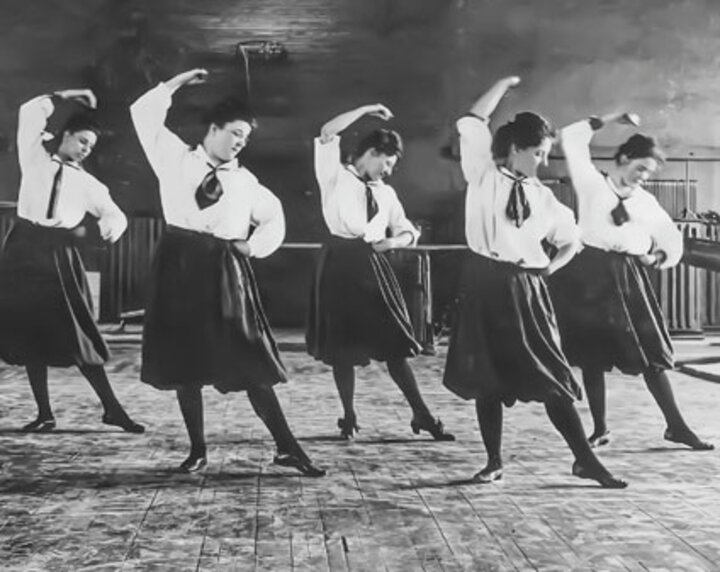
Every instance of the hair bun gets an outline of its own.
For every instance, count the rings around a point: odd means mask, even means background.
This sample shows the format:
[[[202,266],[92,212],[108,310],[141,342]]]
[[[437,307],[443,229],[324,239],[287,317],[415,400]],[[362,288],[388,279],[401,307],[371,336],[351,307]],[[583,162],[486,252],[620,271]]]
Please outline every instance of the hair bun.
[[[615,156],[617,162],[622,155],[629,159],[633,159],[652,158],[662,163],[665,161],[665,155],[654,137],[639,133],[635,133],[626,140],[618,149]]]
[[[374,149],[377,153],[381,153],[390,156],[394,156],[401,157],[403,153],[403,142],[401,136],[394,130],[384,128],[380,128],[372,131],[361,138],[356,147],[354,157],[360,157],[369,149]]]
[[[525,111],[516,114],[513,120],[500,127],[494,135],[491,149],[493,156],[496,160],[507,158],[512,144],[521,150],[534,146],[540,145],[545,138],[553,138],[555,133],[550,123],[543,117],[533,112]]]

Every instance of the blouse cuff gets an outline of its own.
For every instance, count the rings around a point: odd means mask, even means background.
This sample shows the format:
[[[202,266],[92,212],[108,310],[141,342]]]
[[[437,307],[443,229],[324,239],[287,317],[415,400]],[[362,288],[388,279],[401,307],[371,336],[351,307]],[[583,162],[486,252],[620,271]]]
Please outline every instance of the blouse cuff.
[[[396,230],[394,233],[396,237],[397,236],[404,233],[410,233],[412,237],[410,244],[407,246],[416,246],[420,237],[420,232],[412,223],[408,223],[401,228]]]
[[[593,131],[597,131],[603,128],[604,126],[604,122],[600,117],[593,115],[588,119],[590,126]]]
[[[471,111],[469,111],[464,114],[460,117],[466,117],[475,118],[485,123],[489,123],[489,118],[485,116],[475,113]]]

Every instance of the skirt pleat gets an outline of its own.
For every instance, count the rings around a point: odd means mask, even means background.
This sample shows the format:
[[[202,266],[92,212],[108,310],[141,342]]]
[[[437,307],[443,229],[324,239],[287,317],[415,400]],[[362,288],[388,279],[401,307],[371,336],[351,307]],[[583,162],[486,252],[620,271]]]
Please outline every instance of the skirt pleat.
[[[109,350],[99,331],[94,318],[92,297],[83,263],[71,233],[64,229],[43,227],[19,218],[8,233],[0,254],[0,357],[9,364],[20,365],[38,364],[55,367],[102,365],[109,359]]]
[[[600,369],[607,371],[616,368],[627,374],[638,374],[648,370],[664,370],[673,368],[673,351],[671,341],[662,312],[645,269],[636,257],[586,247],[572,261],[551,279],[551,292],[556,305],[563,346],[570,362],[580,367]]]
[[[340,364],[367,365],[371,359],[379,361],[415,356],[421,348],[415,337],[406,304],[398,282],[389,262],[383,254],[377,253],[363,240],[331,237],[322,248],[312,286],[306,341],[309,354],[329,365]]]
[[[463,267],[459,295],[455,309],[443,384],[463,399],[499,399],[510,407],[517,401],[545,401],[552,396],[561,396],[571,400],[580,399],[581,390],[561,349],[557,323],[545,280],[539,273],[472,253],[467,256]]]
[[[153,262],[143,338],[141,380],[159,389],[174,389],[184,386],[214,385],[220,392],[239,391],[258,386],[268,386],[287,381],[287,376],[263,308],[252,268],[247,258],[236,252],[229,242],[212,236],[169,226],[161,239]]]

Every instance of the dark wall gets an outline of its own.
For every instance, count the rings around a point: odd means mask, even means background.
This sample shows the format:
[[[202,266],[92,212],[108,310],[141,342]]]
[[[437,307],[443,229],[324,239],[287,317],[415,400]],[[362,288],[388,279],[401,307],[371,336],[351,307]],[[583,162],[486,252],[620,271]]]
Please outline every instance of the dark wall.
[[[250,88],[262,125],[245,160],[283,200],[290,216],[289,239],[312,239],[323,234],[310,164],[311,139],[326,118],[361,103],[383,101],[397,113],[393,123],[406,137],[407,151],[393,181],[413,217],[427,217],[456,206],[462,185],[456,167],[437,155],[451,121],[493,78],[510,73],[523,75],[524,84],[497,113],[502,120],[518,109],[533,108],[562,123],[587,114],[628,107],[641,112],[647,129],[660,137],[674,155],[717,156],[718,85],[714,77],[720,45],[720,5],[708,0],[607,0],[591,3],[580,0],[239,0],[167,0],[21,1],[5,0],[0,5],[0,71],[5,83],[0,95],[0,199],[14,199],[18,180],[13,147],[17,105],[34,94],[62,87],[90,84],[99,92],[108,133],[97,152],[94,166],[127,211],[157,211],[155,184],[129,127],[127,104],[156,81],[190,66],[202,65],[213,71],[213,83],[181,93],[170,122],[189,139],[198,137],[197,110],[226,92],[243,93],[247,90],[243,62],[234,56],[238,41],[267,40],[281,41],[290,54],[287,62],[250,61]],[[705,182],[700,185],[700,204],[717,207],[715,167],[697,167]],[[610,130],[598,141],[601,146],[615,145],[626,133]]]

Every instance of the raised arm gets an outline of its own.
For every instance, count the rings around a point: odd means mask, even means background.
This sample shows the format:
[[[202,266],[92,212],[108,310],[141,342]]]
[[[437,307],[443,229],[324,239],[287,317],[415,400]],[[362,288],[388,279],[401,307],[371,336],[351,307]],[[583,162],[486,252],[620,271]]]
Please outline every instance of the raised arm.
[[[179,157],[188,150],[188,146],[165,126],[167,113],[172,103],[172,96],[176,90],[186,85],[193,85],[202,83],[206,80],[208,73],[205,69],[193,69],[177,75],[147,92],[132,104],[130,111],[133,123],[141,145],[151,165],[157,174],[161,173],[165,168],[174,168]]]
[[[341,160],[340,138],[337,136],[350,125],[365,115],[371,115],[387,120],[393,117],[389,109],[380,104],[362,106],[341,114],[330,120],[322,126],[320,136],[315,139],[314,150],[314,168],[324,206],[335,192],[337,176],[343,167]]]
[[[19,112],[17,139],[17,147],[20,166],[22,171],[29,167],[41,157],[49,156],[42,144],[47,122],[54,111],[54,104],[50,95],[41,95],[30,100],[21,106]],[[74,100],[91,109],[95,109],[97,104],[96,97],[90,89],[68,89],[55,92],[53,96],[67,100]]]
[[[473,115],[485,120],[488,120],[502,99],[510,88],[517,86],[520,82],[520,78],[516,76],[510,76],[498,80],[495,84],[476,100],[469,110],[469,114]]]
[[[392,113],[385,105],[377,104],[365,105],[343,113],[335,117],[324,124],[321,129],[320,140],[321,143],[327,143],[334,137],[342,132],[362,117],[367,115],[378,117],[386,121],[393,117]]]
[[[622,113],[612,113],[601,117],[592,117],[578,121],[563,128],[560,134],[562,147],[570,175],[576,191],[581,192],[587,187],[586,183],[594,178],[602,177],[592,162],[590,144],[595,131],[610,123],[618,123],[628,125],[639,125],[639,119],[636,114]]]
[[[492,136],[488,126],[489,118],[506,93],[510,88],[519,84],[520,80],[516,75],[499,80],[479,98],[475,102],[464,116],[459,119],[456,124],[459,135],[461,166],[465,180],[472,185],[477,185],[488,167],[494,165],[491,150]]]

